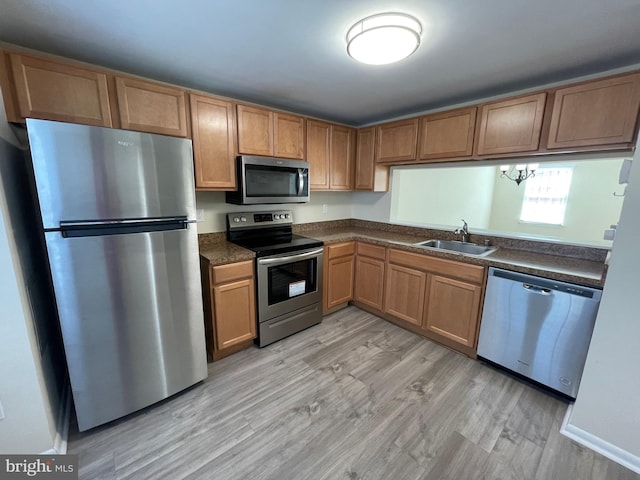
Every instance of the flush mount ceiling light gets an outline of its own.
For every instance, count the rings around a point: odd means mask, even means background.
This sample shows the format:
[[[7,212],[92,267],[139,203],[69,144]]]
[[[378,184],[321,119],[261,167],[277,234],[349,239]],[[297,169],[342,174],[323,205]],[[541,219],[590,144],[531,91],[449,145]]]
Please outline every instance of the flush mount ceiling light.
[[[385,13],[369,16],[359,21],[351,27],[347,34],[347,52],[354,59],[365,64],[380,65],[396,62],[409,56],[416,51],[420,43],[420,36],[422,32],[422,27],[419,21],[410,15],[398,13]]]

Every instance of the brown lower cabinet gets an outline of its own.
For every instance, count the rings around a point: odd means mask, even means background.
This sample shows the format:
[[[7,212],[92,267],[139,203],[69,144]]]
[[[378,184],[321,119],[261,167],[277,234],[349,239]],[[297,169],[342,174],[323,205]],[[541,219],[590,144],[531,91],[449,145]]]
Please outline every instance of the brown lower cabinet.
[[[485,269],[483,266],[473,265],[450,260],[407,252],[389,248],[387,254],[386,290],[384,312],[393,317],[409,323],[413,330],[425,336],[475,358]]]
[[[324,250],[323,271],[323,313],[328,313],[346,304],[353,299],[354,283],[354,264],[355,242],[350,241],[341,243],[325,246]]]
[[[385,312],[412,324],[419,326],[422,325],[427,277],[427,273],[423,271],[410,267],[388,263],[387,268],[386,281]]]
[[[355,279],[354,300],[380,311],[383,309],[385,270],[386,248],[361,242],[357,242],[356,251]]]
[[[210,360],[217,360],[250,346],[256,334],[255,285],[253,260],[218,266],[211,266],[207,260],[201,257],[201,267],[205,320],[205,331],[207,351]]]
[[[455,343],[475,350],[476,334],[482,290],[481,286],[438,275],[430,274],[426,295],[426,307],[423,327],[431,333],[446,338]]]
[[[355,271],[354,302],[359,306],[410,330],[475,358],[486,267],[369,244],[365,242],[357,242]]]

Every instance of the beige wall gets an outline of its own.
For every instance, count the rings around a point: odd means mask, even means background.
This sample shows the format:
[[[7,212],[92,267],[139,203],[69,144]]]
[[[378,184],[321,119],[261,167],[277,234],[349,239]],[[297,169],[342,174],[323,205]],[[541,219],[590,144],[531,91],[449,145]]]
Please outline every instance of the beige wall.
[[[640,257],[638,250],[640,235],[640,169],[636,164],[632,171],[618,230],[614,243],[607,277],[583,376],[575,405],[569,423],[569,428],[576,427],[579,438],[593,436],[592,442],[611,450],[622,449],[621,456],[632,455],[631,461],[635,463],[636,471],[640,472],[640,350],[639,346],[640,332],[640,274]],[[640,150],[637,146],[634,163],[640,163]]]
[[[471,165],[458,163],[449,165],[404,167],[392,169],[391,191],[386,194],[354,193],[352,215],[357,218],[408,225],[429,226],[449,229],[460,224],[463,217],[468,223],[471,231],[487,231],[508,236],[551,239],[571,243],[611,247],[611,242],[603,239],[604,230],[618,222],[623,199],[612,194],[624,192],[624,187],[618,184],[618,178],[623,159],[619,156],[604,159],[593,154],[587,154],[578,159],[567,156],[561,157],[561,162],[546,162],[541,165],[564,165],[574,167],[569,203],[567,207],[564,225],[557,226],[526,223],[519,220],[526,182],[519,186],[509,180],[499,178],[499,167],[495,161],[486,166]],[[509,163],[513,164],[523,160],[509,158]]]
[[[0,453],[39,453],[53,448],[55,437],[55,416],[47,392],[43,370],[43,364],[38,353],[38,340],[36,336],[24,275],[18,260],[18,256],[8,212],[8,206],[2,182],[0,182],[0,286],[0,303],[2,310],[0,326],[0,401],[3,407],[5,418],[0,421]],[[11,162],[16,151],[13,145],[15,139],[7,123],[3,106],[0,101],[0,162]]]
[[[225,194],[221,192],[196,192],[196,199],[197,208],[204,211],[204,221],[198,224],[198,233],[221,232],[226,231],[226,225],[225,214],[233,212],[264,211],[276,209],[291,210],[295,223],[306,223],[351,218],[351,206],[352,192],[311,192],[311,202],[304,204],[270,205],[234,205],[225,203]],[[326,205],[326,213],[323,213],[323,205]]]
[[[3,193],[0,190],[0,286],[0,305],[2,305],[2,317],[0,323],[0,361],[2,365],[0,369],[0,401],[3,407],[5,416],[4,420],[0,420],[0,453],[39,453],[52,448],[55,435],[51,431],[51,414],[44,396],[44,388],[38,366],[32,348],[36,345],[28,322],[29,312],[25,308],[27,301],[21,277],[18,272],[19,268],[14,262],[12,253],[11,236],[5,221],[7,217]]]
[[[491,215],[493,185],[495,181],[495,167],[474,167],[462,166],[452,167],[441,166],[437,167],[425,167],[399,168],[394,170],[391,192],[392,197],[390,218],[393,223],[409,225],[424,225],[449,227],[461,225],[461,219],[465,219],[472,227],[482,229],[488,228]]]
[[[492,211],[489,230],[501,232],[517,232],[527,235],[548,237],[570,242],[586,242],[597,245],[610,246],[611,242],[603,240],[603,231],[618,222],[624,198],[614,196],[613,192],[623,192],[623,187],[618,184],[619,172],[623,159],[607,159],[605,160],[585,160],[542,164],[546,166],[570,166],[574,168],[570,192],[570,199],[566,212],[564,225],[557,226],[523,223],[519,220],[526,181],[518,187],[514,182],[502,180],[495,182]]]

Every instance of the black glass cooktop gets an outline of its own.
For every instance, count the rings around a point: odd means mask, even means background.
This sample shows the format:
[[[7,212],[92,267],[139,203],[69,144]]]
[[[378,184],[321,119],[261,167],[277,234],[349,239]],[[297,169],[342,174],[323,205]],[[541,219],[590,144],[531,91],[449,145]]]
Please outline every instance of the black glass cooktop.
[[[283,253],[287,253],[302,250],[323,246],[323,242],[318,240],[294,234],[284,234],[276,237],[266,236],[238,239],[232,239],[231,241],[238,245],[251,250],[255,252],[257,257],[261,257]]]

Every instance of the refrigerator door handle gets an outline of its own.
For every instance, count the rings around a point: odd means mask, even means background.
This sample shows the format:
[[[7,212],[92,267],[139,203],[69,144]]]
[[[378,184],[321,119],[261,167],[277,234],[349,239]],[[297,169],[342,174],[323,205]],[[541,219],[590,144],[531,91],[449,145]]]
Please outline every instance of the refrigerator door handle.
[[[93,221],[81,222],[60,222],[60,228],[55,230],[60,232],[63,238],[86,237],[104,235],[114,235],[176,230],[186,230],[191,222],[185,217],[164,217],[162,218],[157,218],[133,220]]]
[[[60,221],[60,229],[71,228],[101,227],[105,227],[121,225],[143,224],[168,223],[177,223],[182,222],[186,223],[188,220],[186,216],[179,216],[175,217],[164,217],[154,218],[132,219],[109,220],[99,221]]]

